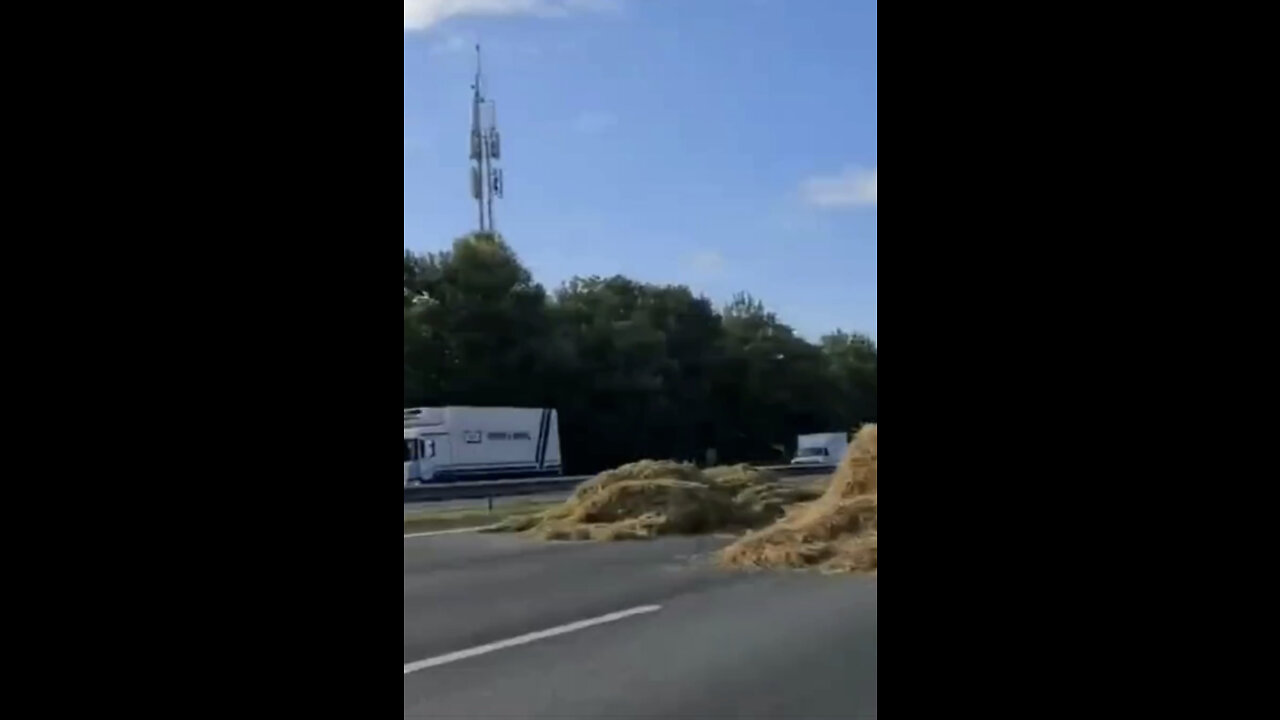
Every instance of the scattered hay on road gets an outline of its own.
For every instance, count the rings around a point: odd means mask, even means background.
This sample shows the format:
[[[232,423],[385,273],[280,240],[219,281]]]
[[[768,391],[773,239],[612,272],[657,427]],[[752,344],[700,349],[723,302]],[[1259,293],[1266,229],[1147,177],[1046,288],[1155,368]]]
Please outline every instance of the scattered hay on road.
[[[878,572],[878,425],[868,425],[859,432],[825,494],[815,502],[795,507],[776,524],[748,535],[721,552],[720,561],[728,567],[760,569],[818,569],[825,572]]]
[[[578,488],[565,504],[540,514],[510,519],[494,530],[498,532],[524,532],[546,540],[601,541],[649,539],[657,536],[705,534],[762,527],[784,516],[789,505],[816,499],[821,494],[810,488],[781,485],[773,474],[747,465],[711,469],[704,472],[693,465],[662,461],[642,461],[600,474]]]

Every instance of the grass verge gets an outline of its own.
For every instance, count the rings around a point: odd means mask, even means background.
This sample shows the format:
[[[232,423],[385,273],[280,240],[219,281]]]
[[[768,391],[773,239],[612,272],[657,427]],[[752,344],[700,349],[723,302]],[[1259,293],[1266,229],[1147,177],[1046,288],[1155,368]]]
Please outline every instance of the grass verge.
[[[482,507],[439,511],[427,510],[404,516],[403,535],[467,528],[476,528],[492,525],[520,515],[542,512],[559,503],[545,502],[514,502],[497,505],[491,513]]]

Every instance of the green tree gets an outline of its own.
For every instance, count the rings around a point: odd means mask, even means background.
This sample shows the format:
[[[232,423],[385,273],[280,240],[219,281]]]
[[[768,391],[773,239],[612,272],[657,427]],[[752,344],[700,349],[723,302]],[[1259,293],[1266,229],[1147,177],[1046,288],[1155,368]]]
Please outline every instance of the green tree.
[[[838,331],[822,338],[822,351],[826,358],[835,391],[836,409],[839,413],[838,418],[844,425],[856,426],[878,420],[878,349],[876,343],[866,336]]]
[[[783,461],[800,433],[845,429],[877,419],[877,345],[867,337],[837,331],[815,344],[801,338],[754,297],[744,293],[720,310],[685,287],[648,285],[623,277],[572,279],[549,298],[501,237],[479,233],[457,240],[449,251],[421,256],[404,253],[404,405],[482,405],[554,407],[560,410],[563,455],[571,472],[590,472],[645,457],[699,460],[713,447],[722,461]]]
[[[497,405],[530,405],[542,400],[536,384],[539,378],[539,347],[548,335],[549,323],[545,290],[534,282],[509,246],[497,236],[485,234],[460,238],[449,251],[419,258],[405,255],[406,403]]]
[[[592,466],[607,466],[643,456],[696,459],[711,427],[710,374],[720,332],[720,322],[710,303],[681,287],[650,287],[622,277],[574,279],[558,291],[552,311],[557,335],[558,371],[555,382],[562,419],[562,436],[569,439],[575,458],[589,458]]]

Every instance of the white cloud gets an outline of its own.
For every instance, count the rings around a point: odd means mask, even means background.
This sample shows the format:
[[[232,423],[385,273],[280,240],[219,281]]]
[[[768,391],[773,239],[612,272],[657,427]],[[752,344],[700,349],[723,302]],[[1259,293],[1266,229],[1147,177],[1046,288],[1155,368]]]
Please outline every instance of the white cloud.
[[[805,202],[816,207],[830,209],[865,207],[876,207],[878,203],[878,168],[870,169],[851,167],[837,175],[811,178],[803,183],[801,193]]]
[[[530,15],[548,17],[564,16],[574,12],[611,10],[619,8],[619,0],[404,0],[404,31],[411,31],[428,29],[449,18],[465,16],[479,16]]]
[[[472,50],[474,43],[470,42],[462,36],[458,35],[451,35],[444,40],[436,43],[431,46],[429,50],[429,54],[434,55],[452,55],[470,51]]]
[[[574,121],[574,129],[584,134],[597,134],[605,131],[617,125],[619,119],[611,113],[595,111],[582,113]]]
[[[726,263],[724,258],[719,252],[713,251],[702,251],[695,254],[688,259],[688,264],[691,270],[700,276],[712,276],[720,274],[724,269]]]

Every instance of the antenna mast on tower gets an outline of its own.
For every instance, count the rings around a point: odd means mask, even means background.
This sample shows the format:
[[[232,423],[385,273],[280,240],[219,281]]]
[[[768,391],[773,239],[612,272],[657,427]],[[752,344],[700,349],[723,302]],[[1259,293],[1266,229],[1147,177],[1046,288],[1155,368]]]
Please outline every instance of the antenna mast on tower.
[[[484,95],[480,46],[476,45],[477,67],[473,86],[472,125],[470,141],[471,181],[472,196],[477,202],[480,233],[495,233],[493,201],[503,197],[504,186],[502,169],[493,165],[501,159],[501,140],[496,125],[496,105]]]

